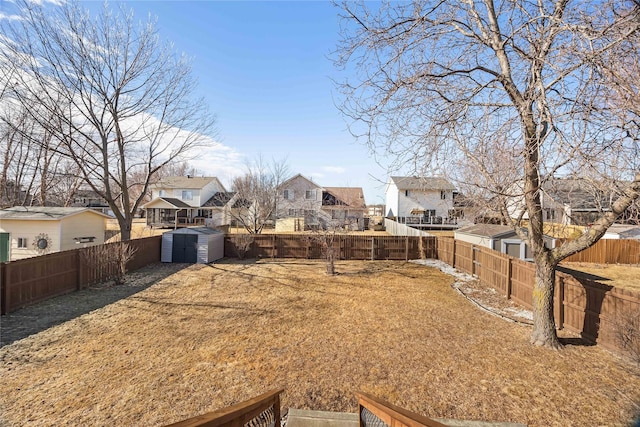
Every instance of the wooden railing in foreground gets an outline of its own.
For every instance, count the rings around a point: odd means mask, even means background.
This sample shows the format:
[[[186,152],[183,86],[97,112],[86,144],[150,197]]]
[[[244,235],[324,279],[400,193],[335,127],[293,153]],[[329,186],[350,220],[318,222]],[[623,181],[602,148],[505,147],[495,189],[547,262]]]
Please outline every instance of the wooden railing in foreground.
[[[220,410],[205,414],[169,425],[168,427],[277,427],[281,427],[280,404],[280,394],[284,392],[284,389],[278,389],[266,393],[246,401]]]
[[[416,414],[364,393],[356,393],[358,400],[358,410],[360,422],[359,423],[360,427],[382,427],[386,426],[391,427],[446,427],[444,424],[423,416]]]

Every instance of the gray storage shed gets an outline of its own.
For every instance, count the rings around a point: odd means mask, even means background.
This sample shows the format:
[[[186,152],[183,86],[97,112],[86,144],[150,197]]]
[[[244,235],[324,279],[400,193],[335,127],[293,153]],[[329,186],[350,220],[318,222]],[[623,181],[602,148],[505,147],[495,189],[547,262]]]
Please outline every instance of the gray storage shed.
[[[491,249],[523,260],[532,261],[530,250],[528,246],[517,234],[510,226],[487,224],[478,224],[459,229],[454,232],[454,238],[463,241],[476,245],[487,247]],[[545,235],[543,238],[546,246],[554,249],[556,242],[554,238]],[[523,232],[526,234],[527,230],[523,228]]]
[[[180,228],[164,233],[162,239],[161,262],[187,263],[208,263],[220,259],[224,257],[224,234],[217,230],[206,227],[194,227],[190,228]]]

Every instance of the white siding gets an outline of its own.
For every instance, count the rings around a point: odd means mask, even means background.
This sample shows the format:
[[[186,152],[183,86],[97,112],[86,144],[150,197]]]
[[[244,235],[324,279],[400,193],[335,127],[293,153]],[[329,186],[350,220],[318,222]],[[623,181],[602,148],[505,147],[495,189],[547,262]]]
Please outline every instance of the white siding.
[[[494,249],[493,246],[493,239],[488,237],[468,234],[464,233],[460,233],[456,231],[454,234],[454,238],[458,240],[470,243],[476,245],[486,247],[490,249]]]
[[[207,262],[212,262],[224,258],[224,236],[221,232],[220,234],[216,234],[208,235],[208,249]]]
[[[391,182],[388,185],[386,192],[386,211],[383,216],[404,216],[398,214],[398,207],[399,203],[398,199],[399,195],[399,191],[395,183]]]
[[[418,190],[408,190],[408,196],[406,191],[400,191],[398,197],[398,212],[397,216],[412,216],[411,212],[415,209],[424,210],[435,210],[435,215],[446,218],[449,214],[449,210],[453,208],[453,196],[451,191],[445,191],[446,198],[441,200],[441,190],[435,190],[426,191]]]
[[[46,234],[50,240],[51,244],[47,253],[60,251],[60,221],[16,220],[12,220],[6,219],[2,221],[0,231],[10,233],[10,260],[14,261],[19,259],[28,258],[40,255],[40,252],[34,249],[33,244],[37,235],[41,234]],[[27,248],[17,248],[18,238],[27,238]]]
[[[173,235],[171,232],[167,232],[162,235],[161,262],[172,262],[173,242]]]
[[[90,246],[104,244],[105,228],[105,218],[90,211],[86,211],[66,218],[61,219],[61,231],[60,250],[66,250],[75,249],[82,246]],[[82,237],[95,237],[93,243],[77,244],[74,238],[79,238]]]

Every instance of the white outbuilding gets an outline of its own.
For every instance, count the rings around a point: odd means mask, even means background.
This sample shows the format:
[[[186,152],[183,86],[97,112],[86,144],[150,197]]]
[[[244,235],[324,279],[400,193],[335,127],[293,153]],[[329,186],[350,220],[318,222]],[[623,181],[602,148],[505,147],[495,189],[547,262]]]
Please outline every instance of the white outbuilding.
[[[164,233],[162,239],[161,262],[187,263],[209,263],[224,257],[224,233],[214,229],[206,227],[191,227],[187,228],[180,228]]]

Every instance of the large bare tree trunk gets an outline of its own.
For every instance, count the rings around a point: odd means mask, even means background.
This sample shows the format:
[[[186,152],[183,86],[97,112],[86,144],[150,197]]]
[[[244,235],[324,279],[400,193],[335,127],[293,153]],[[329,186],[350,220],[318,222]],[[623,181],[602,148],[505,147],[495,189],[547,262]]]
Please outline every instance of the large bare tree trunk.
[[[535,280],[532,299],[534,323],[531,338],[531,343],[537,346],[543,346],[553,348],[559,348],[560,344],[557,336],[554,318],[554,298],[555,276],[555,266],[549,262],[548,257],[541,253],[535,260],[536,267]]]

